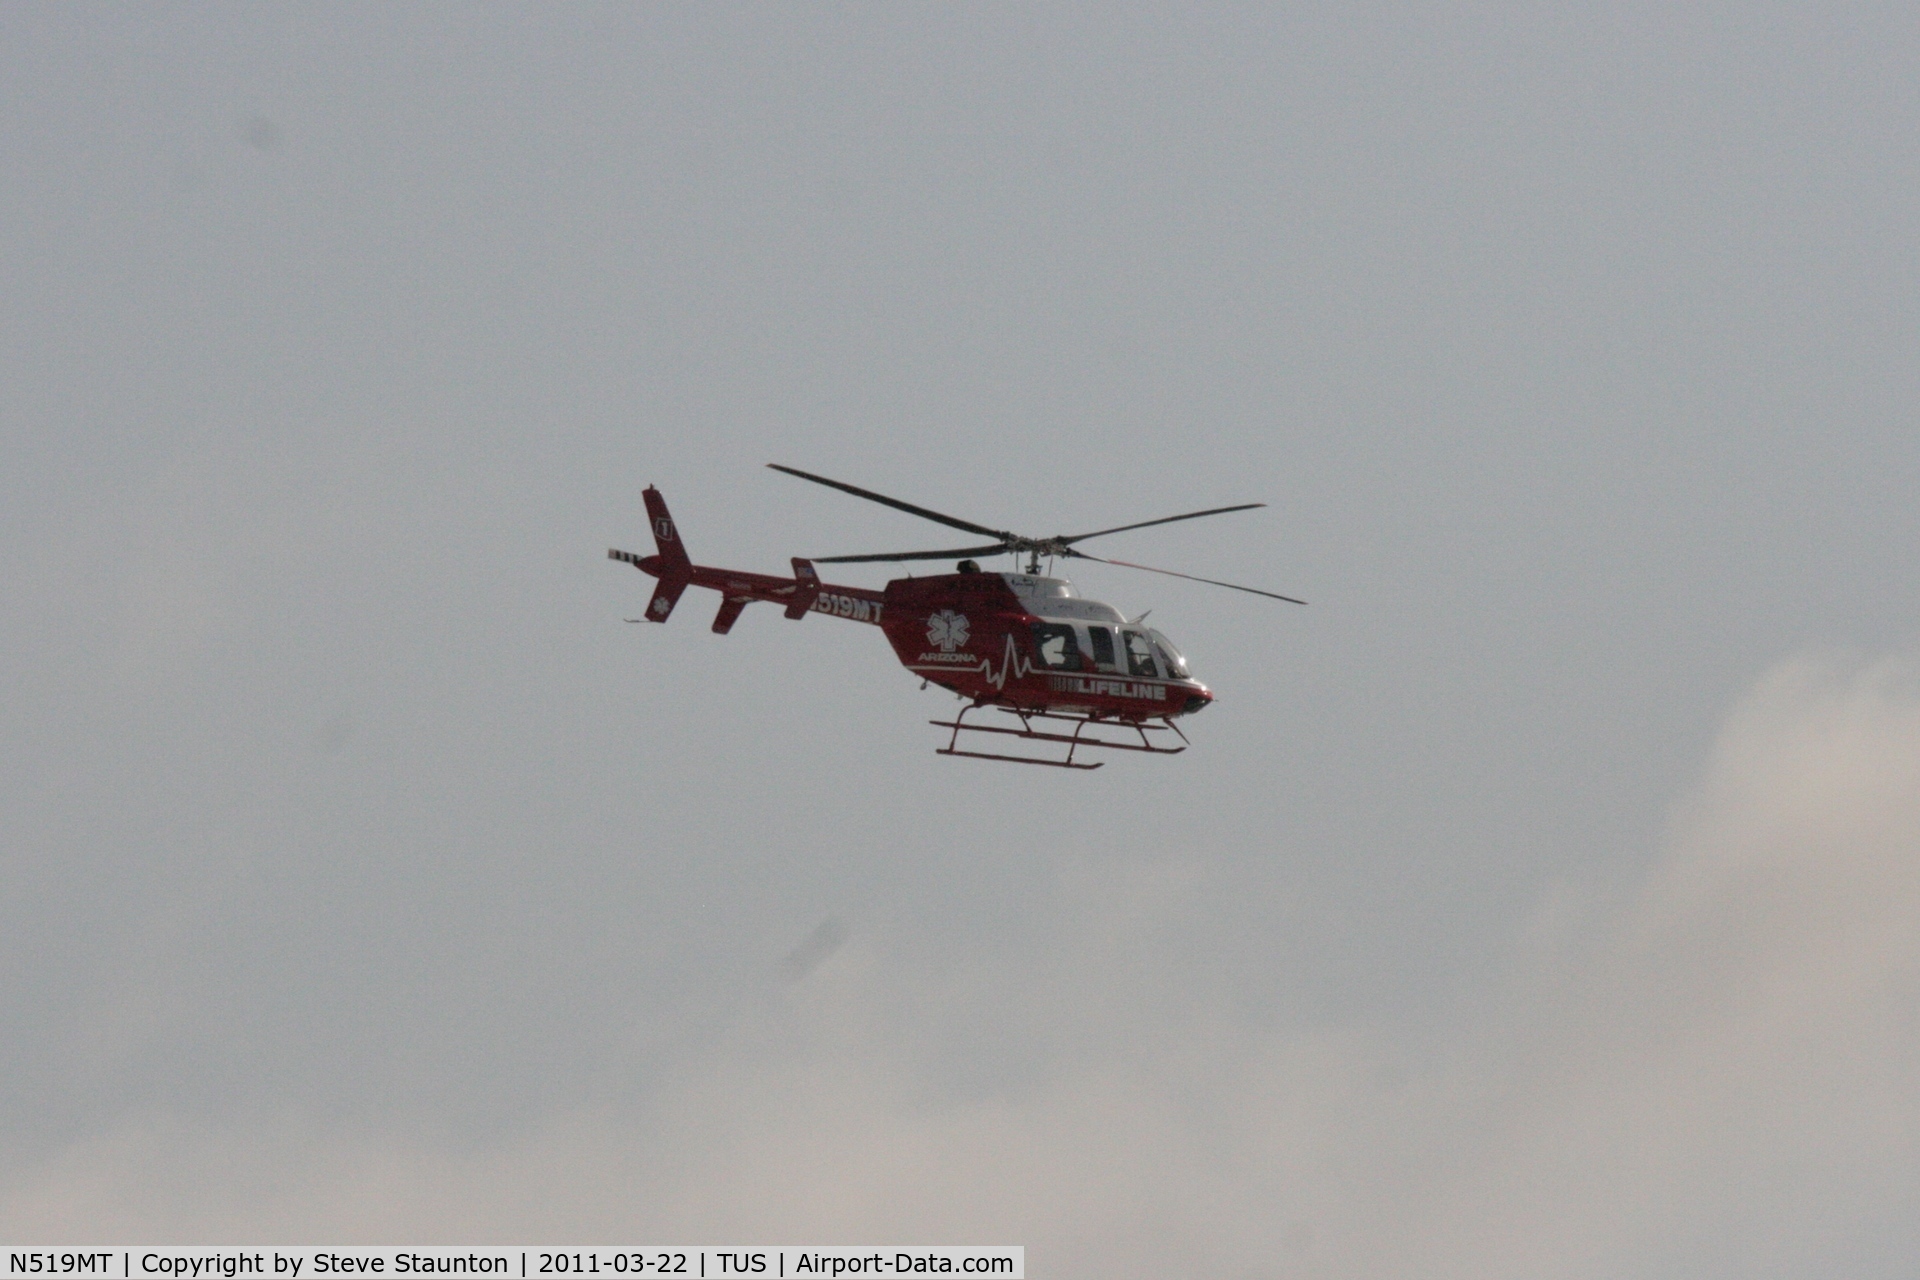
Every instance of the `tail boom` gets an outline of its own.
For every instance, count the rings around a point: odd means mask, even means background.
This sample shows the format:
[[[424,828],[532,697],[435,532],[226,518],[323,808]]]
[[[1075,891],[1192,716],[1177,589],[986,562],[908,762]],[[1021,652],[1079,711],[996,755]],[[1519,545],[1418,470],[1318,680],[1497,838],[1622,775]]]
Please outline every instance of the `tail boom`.
[[[656,488],[649,487],[644,494],[658,553],[646,556],[610,547],[608,558],[628,563],[659,580],[645,614],[649,621],[666,622],[685,587],[696,586],[715,590],[723,597],[712,630],[725,635],[748,602],[761,601],[782,605],[787,618],[798,620],[813,611],[877,625],[882,624],[883,594],[862,588],[823,584],[810,561],[793,559],[794,577],[788,578],[692,564],[662,497]]]

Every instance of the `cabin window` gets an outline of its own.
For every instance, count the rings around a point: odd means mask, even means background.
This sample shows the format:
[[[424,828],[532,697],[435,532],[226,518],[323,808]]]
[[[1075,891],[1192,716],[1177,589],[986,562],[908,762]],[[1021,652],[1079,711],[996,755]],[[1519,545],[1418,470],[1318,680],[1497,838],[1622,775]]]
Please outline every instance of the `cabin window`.
[[[1152,644],[1145,635],[1135,631],[1123,631],[1122,636],[1127,656],[1130,675],[1157,678],[1160,674],[1155,664]]]
[[[1081,670],[1081,658],[1074,628],[1069,624],[1035,623],[1033,628],[1035,647],[1041,663],[1050,670]]]
[[[1149,634],[1156,646],[1156,651],[1162,665],[1170,677],[1181,679],[1191,679],[1188,666],[1184,656],[1163,633],[1149,628]]]
[[[1120,669],[1111,628],[1100,626],[1089,626],[1089,632],[1092,654],[1096,667],[1100,672],[1118,673]]]

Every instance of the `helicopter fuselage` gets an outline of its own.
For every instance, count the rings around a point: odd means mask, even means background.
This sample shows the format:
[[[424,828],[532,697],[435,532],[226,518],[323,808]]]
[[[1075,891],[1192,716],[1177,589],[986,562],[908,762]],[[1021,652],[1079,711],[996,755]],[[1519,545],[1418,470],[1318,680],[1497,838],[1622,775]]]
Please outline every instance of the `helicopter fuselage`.
[[[608,554],[659,579],[644,618],[664,623],[688,585],[713,589],[723,597],[711,629],[725,635],[749,602],[779,603],[790,620],[821,613],[879,627],[907,670],[980,706],[1002,706],[1022,713],[1138,723],[1192,714],[1212,702],[1213,694],[1189,672],[1179,651],[1159,632],[1131,622],[1110,605],[1079,597],[1066,578],[976,571],[894,579],[881,591],[822,583],[809,560],[795,558],[791,578],[695,565],[689,559],[660,493],[652,487],[643,492],[659,552],[646,557],[615,549]]]
[[[1134,721],[1188,715],[1210,704],[1213,694],[1187,671],[1184,660],[1162,634],[1129,622],[1111,605],[1079,597],[1068,580],[1027,574],[977,572],[897,579],[886,586],[882,627],[903,666],[926,680],[975,701],[1032,711]]]

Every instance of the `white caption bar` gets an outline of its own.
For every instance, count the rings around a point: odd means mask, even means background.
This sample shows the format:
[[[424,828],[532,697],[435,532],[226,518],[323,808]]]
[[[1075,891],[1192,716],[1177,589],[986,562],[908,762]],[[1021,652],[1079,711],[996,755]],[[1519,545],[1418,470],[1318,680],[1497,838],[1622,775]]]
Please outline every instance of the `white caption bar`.
[[[750,1247],[681,1246],[281,1247],[28,1247],[0,1245],[5,1277],[63,1277],[78,1280],[232,1280],[255,1277],[308,1280],[314,1277],[479,1276],[525,1280],[636,1277],[688,1280],[817,1278],[942,1275],[1024,1280],[1024,1246],[812,1246]]]

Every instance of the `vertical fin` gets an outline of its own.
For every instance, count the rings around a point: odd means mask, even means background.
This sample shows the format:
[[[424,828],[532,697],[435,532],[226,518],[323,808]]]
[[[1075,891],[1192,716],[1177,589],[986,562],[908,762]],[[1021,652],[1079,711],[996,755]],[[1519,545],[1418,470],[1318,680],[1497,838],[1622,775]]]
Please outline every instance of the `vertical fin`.
[[[649,486],[643,496],[659,554],[658,584],[649,603],[645,616],[653,622],[665,622],[690,580],[692,565],[663,497],[656,488]]]
[[[670,579],[663,574],[646,609],[645,617],[652,622],[666,622],[688,582],[686,578]]]
[[[665,503],[664,498],[656,488],[649,486],[643,495],[656,543],[662,562],[662,579],[687,576],[691,568],[689,556],[678,536],[677,529]]]

